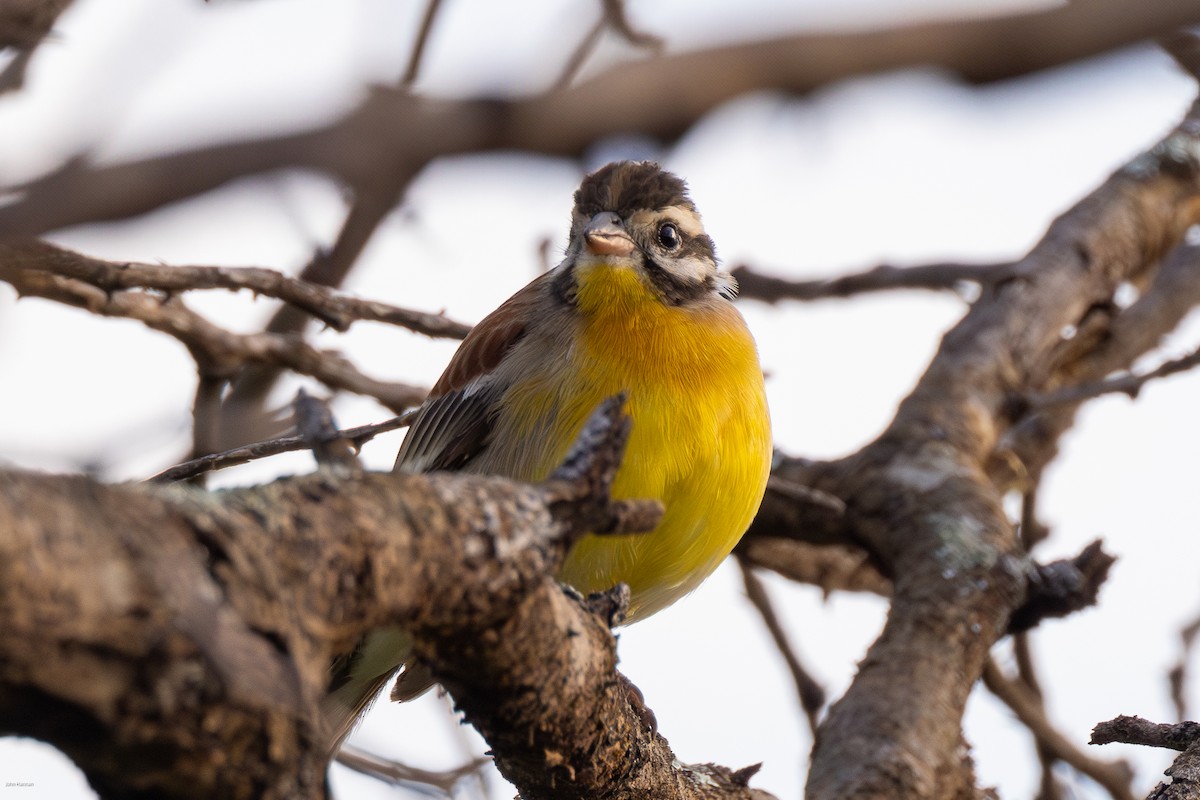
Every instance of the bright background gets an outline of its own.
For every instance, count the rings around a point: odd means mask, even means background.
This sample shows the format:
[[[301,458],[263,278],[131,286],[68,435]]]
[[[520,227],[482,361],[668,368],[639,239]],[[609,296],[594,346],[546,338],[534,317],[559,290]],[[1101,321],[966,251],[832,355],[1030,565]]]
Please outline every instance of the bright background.
[[[934,71],[911,71],[846,82],[802,99],[766,91],[736,99],[713,112],[671,147],[635,137],[598,143],[584,164],[511,152],[439,160],[412,182],[406,204],[383,223],[345,288],[361,295],[474,322],[538,272],[541,240],[564,244],[571,196],[582,172],[615,157],[653,157],[687,178],[724,261],[793,277],[833,276],[879,263],[1014,259],[1036,242],[1050,220],[1176,123],[1196,91],[1164,54],[1146,46],[1027,79],[974,90]],[[118,161],[178,147],[318,125],[351,109],[371,82],[394,82],[401,73],[425,2],[395,0],[200,2],[193,0],[79,0],[35,58],[25,91],[0,97],[0,186],[28,180],[78,154]],[[1120,557],[1096,609],[1042,625],[1033,635],[1052,716],[1079,745],[1095,723],[1123,712],[1170,722],[1166,669],[1179,657],[1178,629],[1200,610],[1196,493],[1200,376],[1188,374],[1148,385],[1136,402],[1113,396],[1090,404],[1047,477],[1039,502],[1055,536],[1038,553],[1043,559],[1071,555],[1097,535]],[[102,319],[39,300],[20,301],[0,283],[0,458],[10,465],[49,470],[93,469],[107,479],[139,479],[185,457],[195,374],[182,346],[135,323]],[[785,797],[800,797],[811,741],[788,676],[742,592],[737,570],[727,565],[689,599],[621,634],[622,669],[639,685],[681,760],[765,765],[754,784]],[[828,458],[854,451],[879,433],[965,305],[953,296],[898,292],[845,301],[741,307],[760,342],[779,448],[791,454]],[[52,239],[98,257],[178,264],[264,266],[293,272],[336,234],[347,205],[340,187],[320,175],[295,171],[246,180],[131,221],[59,231]],[[520,3],[445,3],[417,89],[456,96],[545,87],[597,16],[599,3],[525,0]],[[958,2],[741,0],[737,3],[629,0],[634,22],[679,49],[815,27],[871,26],[956,13]],[[887,610],[879,598],[834,595],[767,577],[794,640],[833,699],[841,695]],[[484,746],[431,695],[412,705],[380,707],[361,728],[355,743],[420,767],[453,767]],[[967,729],[982,780],[1011,798],[1034,796],[1037,774],[1031,740],[991,696],[979,690],[968,709]],[[318,344],[341,349],[372,376],[430,384],[456,346],[361,322],[346,335],[321,333]],[[35,787],[0,789],[0,798],[92,797],[78,771],[44,744],[0,740],[0,783],[32,781]],[[257,330],[273,307],[241,295],[190,295],[191,306],[236,330]],[[312,469],[308,455],[294,454],[222,473],[220,486]],[[1170,754],[1112,745],[1098,755],[1135,759],[1142,793],[1155,783]],[[338,767],[332,776],[340,797],[410,796]],[[371,401],[340,396],[333,406],[344,426],[382,420],[387,414]],[[1200,324],[1193,316],[1163,350],[1180,356],[1200,343]],[[371,442],[363,456],[374,468],[389,468],[398,434]],[[513,790],[493,775],[459,795],[510,798]],[[1102,797],[1100,789],[1064,771],[1078,798]],[[591,67],[624,55],[622,46],[605,45]],[[282,405],[303,382],[291,381],[277,393]]]

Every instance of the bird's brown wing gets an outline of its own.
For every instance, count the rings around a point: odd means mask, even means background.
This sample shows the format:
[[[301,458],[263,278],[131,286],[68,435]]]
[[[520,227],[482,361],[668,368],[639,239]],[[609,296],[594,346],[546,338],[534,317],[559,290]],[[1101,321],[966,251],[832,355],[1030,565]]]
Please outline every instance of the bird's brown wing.
[[[398,453],[395,468],[415,472],[461,469],[482,451],[486,444],[494,422],[496,405],[500,402],[504,387],[479,380],[495,369],[513,347],[524,335],[542,297],[548,288],[551,273],[545,273],[524,287],[476,325],[464,340],[413,421]]]

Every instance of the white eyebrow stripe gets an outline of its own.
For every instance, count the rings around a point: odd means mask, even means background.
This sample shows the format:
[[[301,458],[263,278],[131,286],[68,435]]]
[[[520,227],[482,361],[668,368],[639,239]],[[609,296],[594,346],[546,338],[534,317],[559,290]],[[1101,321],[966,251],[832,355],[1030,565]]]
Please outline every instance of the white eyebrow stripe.
[[[669,221],[678,225],[682,232],[691,237],[706,235],[700,218],[698,214],[690,209],[678,206],[670,206],[658,211],[640,211],[630,216],[629,223],[635,225],[648,225],[653,221]]]

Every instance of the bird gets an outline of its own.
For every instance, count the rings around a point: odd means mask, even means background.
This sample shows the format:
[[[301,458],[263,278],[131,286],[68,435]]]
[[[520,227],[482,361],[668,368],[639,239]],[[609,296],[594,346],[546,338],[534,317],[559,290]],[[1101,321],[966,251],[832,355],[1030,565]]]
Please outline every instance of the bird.
[[[695,589],[729,554],[751,522],[765,491],[772,455],[770,418],[756,343],[733,301],[737,286],[732,276],[719,267],[714,247],[684,181],[653,161],[612,162],[586,176],[575,193],[564,260],[514,294],[470,331],[416,413],[396,459],[395,470],[414,472],[449,470],[499,475],[525,482],[543,481],[564,457],[589,415],[604,399],[623,392],[633,429],[611,490],[614,499],[650,498],[662,502],[663,514],[653,532],[633,535],[585,535],[568,554],[557,579],[585,595],[625,583],[630,591],[625,625],[647,618]],[[337,686],[334,725],[340,738],[407,657],[410,644],[402,631],[385,631],[368,641]],[[419,689],[431,679],[410,680]]]

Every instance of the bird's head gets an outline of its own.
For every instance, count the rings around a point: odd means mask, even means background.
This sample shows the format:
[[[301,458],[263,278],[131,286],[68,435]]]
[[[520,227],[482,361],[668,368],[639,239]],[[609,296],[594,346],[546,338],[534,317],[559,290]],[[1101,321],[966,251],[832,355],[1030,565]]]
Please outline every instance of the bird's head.
[[[614,162],[587,176],[575,194],[570,239],[562,278],[568,295],[577,295],[581,302],[588,305],[588,295],[594,295],[597,303],[618,299],[649,299],[672,306],[687,305],[716,294],[731,298],[737,287],[731,276],[718,267],[712,239],[706,234],[697,208],[688,195],[685,182],[654,162]]]

